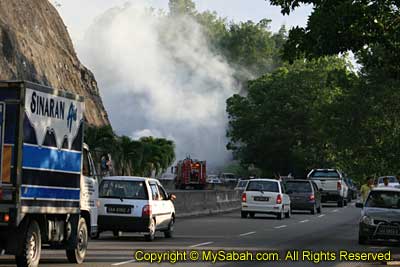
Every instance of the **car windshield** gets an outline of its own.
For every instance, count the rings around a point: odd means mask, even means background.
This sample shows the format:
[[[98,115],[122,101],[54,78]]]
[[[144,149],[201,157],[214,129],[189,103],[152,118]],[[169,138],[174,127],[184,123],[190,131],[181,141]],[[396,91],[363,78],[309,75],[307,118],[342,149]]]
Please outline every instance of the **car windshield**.
[[[309,182],[287,182],[286,185],[286,192],[291,191],[295,193],[307,193],[312,192],[311,185]]]
[[[391,176],[389,176],[385,178],[388,178],[388,182],[391,183],[396,183],[398,182],[396,178],[397,177]],[[385,177],[381,177],[378,179],[378,183],[382,184],[384,183],[383,181]]]
[[[312,178],[321,178],[319,177],[328,178],[338,178],[340,177],[338,173],[336,171],[330,170],[316,170],[309,176]]]
[[[148,199],[147,194],[145,188],[145,183],[142,181],[119,181],[105,180],[101,183],[99,193],[99,197],[104,198],[113,198],[134,199]]]
[[[381,208],[394,209],[400,209],[400,192],[392,191],[371,191],[365,205],[367,207]]]
[[[262,191],[275,192],[279,192],[278,182],[268,181],[250,181],[246,190],[247,191]]]

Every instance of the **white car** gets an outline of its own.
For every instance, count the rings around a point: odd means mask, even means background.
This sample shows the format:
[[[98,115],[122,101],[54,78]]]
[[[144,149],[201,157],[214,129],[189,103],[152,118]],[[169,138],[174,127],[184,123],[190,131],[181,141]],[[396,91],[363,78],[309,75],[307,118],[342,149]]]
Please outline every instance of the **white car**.
[[[222,182],[220,178],[216,175],[208,175],[206,181],[207,183],[212,184],[222,184]]]
[[[291,215],[290,201],[290,197],[285,193],[285,189],[283,185],[280,181],[272,179],[253,179],[248,182],[246,188],[242,194],[242,198],[241,217],[246,219],[249,214],[251,218],[257,213],[267,214],[271,214],[276,215],[278,219],[289,218]]]
[[[321,192],[321,201],[324,203],[331,201],[336,202],[338,207],[342,207],[347,205],[348,198],[348,187],[345,181],[345,175],[340,171],[336,169],[313,169],[307,176],[307,178],[312,180],[317,186]]]
[[[388,187],[392,187],[397,188],[399,187],[399,182],[395,176],[383,176],[378,178],[377,186],[380,187],[384,187],[384,178],[387,178],[389,183],[388,182]]]
[[[158,180],[154,179],[139,177],[105,177],[100,184],[99,195],[100,204],[98,221],[99,233],[105,231],[113,231],[114,236],[119,236],[120,232],[139,232],[144,233],[146,240],[150,241],[154,240],[156,231],[163,231],[166,238],[172,237],[174,229],[175,217],[175,210],[173,202],[176,196],[167,194],[167,193]]]

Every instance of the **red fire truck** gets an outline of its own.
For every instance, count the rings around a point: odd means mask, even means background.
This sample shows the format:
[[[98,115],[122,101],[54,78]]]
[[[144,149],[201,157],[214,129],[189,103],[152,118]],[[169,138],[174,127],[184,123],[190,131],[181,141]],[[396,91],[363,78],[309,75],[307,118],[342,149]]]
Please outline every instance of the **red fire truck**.
[[[194,160],[190,158],[186,158],[186,159],[179,161],[175,167],[175,174],[176,176],[175,181],[175,185],[176,189],[186,189],[186,187],[193,187],[197,189],[204,189],[206,185],[206,161]]]

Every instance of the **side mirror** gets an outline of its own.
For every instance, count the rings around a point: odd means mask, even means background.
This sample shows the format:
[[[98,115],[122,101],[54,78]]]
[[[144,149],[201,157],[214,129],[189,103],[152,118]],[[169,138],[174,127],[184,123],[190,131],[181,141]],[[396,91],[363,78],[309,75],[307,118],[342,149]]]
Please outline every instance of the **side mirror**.
[[[360,202],[358,202],[354,205],[358,208],[363,208],[364,206],[364,204]]]
[[[174,194],[170,194],[168,198],[168,199],[172,201],[176,200],[176,196]]]

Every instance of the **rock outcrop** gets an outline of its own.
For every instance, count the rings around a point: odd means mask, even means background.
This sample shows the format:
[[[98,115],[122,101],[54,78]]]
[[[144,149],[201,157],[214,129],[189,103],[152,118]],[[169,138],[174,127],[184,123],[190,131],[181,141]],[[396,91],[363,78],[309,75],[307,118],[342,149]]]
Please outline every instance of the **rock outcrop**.
[[[98,126],[110,124],[99,93],[97,83],[92,72],[80,63],[65,25],[57,11],[48,0],[0,0],[0,80],[27,80],[56,88],[73,92],[85,97],[86,105],[85,117],[90,124]]]

